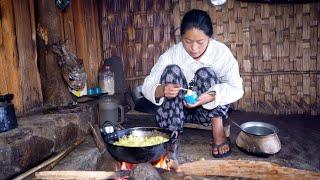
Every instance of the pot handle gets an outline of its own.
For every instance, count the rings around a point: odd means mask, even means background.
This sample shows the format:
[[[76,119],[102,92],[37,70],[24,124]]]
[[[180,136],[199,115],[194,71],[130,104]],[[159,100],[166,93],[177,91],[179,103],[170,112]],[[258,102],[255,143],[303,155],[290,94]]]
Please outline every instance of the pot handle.
[[[103,133],[112,133],[118,130],[124,130],[125,128],[121,125],[119,124],[117,125],[110,121],[106,121],[102,124],[102,128],[99,130]]]
[[[119,105],[120,113],[121,117],[120,115],[120,119],[119,124],[122,124],[124,121],[124,107],[121,105]]]
[[[115,128],[115,124],[110,121],[105,121],[102,125],[101,129],[99,130],[103,133],[106,134],[113,133]]]
[[[103,135],[109,140],[115,141],[118,140],[118,134],[116,133],[117,129],[115,128],[115,124],[109,121],[105,121],[102,125],[101,129],[100,130]]]

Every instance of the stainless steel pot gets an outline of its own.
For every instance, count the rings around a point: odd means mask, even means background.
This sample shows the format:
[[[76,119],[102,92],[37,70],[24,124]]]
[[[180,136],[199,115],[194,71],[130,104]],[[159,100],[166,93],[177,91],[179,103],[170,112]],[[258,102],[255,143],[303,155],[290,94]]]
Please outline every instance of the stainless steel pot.
[[[269,155],[274,154],[280,151],[281,147],[280,138],[279,140],[278,133],[279,132],[278,128],[271,124],[262,122],[247,122],[240,125],[241,130],[242,130],[239,134],[236,140],[236,143],[239,148],[247,152],[259,155]]]
[[[268,123],[252,121],[253,122],[247,122],[240,125],[241,130],[246,133],[251,135],[260,136],[265,136],[277,133],[279,132],[278,128],[273,125]]]

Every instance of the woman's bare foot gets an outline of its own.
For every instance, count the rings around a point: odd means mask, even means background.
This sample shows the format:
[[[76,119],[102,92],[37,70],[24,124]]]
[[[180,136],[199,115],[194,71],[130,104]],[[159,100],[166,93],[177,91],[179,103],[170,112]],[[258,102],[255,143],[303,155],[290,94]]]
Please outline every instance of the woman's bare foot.
[[[223,157],[230,154],[231,151],[228,139],[227,138],[224,131],[222,119],[220,118],[213,118],[212,121],[212,126],[213,144],[212,148],[213,146],[212,152],[214,157]]]

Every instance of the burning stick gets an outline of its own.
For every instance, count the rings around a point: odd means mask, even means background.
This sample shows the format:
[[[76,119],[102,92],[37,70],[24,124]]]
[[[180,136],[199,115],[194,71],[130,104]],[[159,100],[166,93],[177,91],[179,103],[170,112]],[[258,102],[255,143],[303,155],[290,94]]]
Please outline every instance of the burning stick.
[[[178,172],[179,170],[179,166],[175,161],[171,159],[167,159],[166,162],[168,169],[168,170],[172,170]]]

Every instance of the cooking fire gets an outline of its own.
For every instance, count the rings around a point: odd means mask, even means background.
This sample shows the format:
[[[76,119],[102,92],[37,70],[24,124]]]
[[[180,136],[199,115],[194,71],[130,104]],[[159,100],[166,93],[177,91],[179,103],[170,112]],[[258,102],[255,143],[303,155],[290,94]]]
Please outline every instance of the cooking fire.
[[[150,163],[140,163],[136,164],[125,162],[123,161],[118,163],[117,167],[115,169],[116,172],[122,172],[120,177],[115,178],[118,180],[129,179],[129,177],[135,177],[135,179],[139,179],[140,176],[145,176],[147,172],[149,178],[151,175],[155,179],[159,178],[161,173],[166,172],[172,170],[174,170],[174,167],[176,167],[168,157],[169,156],[165,155],[158,160],[154,162]]]
[[[169,160],[167,155],[164,155],[157,161],[150,163],[154,168],[166,170],[175,170],[177,168],[177,164],[172,160],[170,158]],[[131,170],[135,168],[138,164],[135,164],[122,161],[123,162],[119,162],[119,167],[118,167],[114,170]]]

